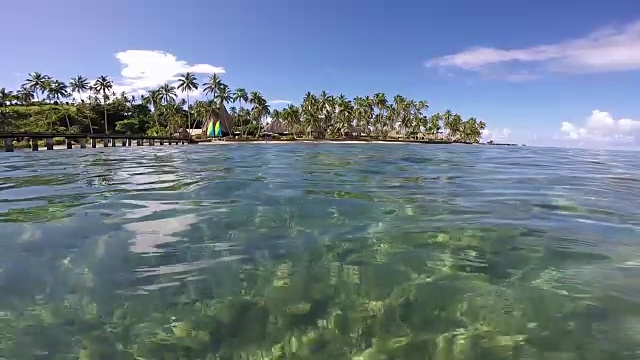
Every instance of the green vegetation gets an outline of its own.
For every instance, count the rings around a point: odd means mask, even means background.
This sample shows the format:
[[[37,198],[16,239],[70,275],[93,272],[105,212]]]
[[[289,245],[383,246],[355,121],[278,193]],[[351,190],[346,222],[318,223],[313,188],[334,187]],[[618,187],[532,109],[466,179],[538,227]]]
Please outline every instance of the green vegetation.
[[[87,78],[79,75],[70,80],[68,84],[34,71],[17,92],[0,89],[0,131],[60,132],[85,133],[107,133],[167,135],[181,128],[198,128],[223,106],[228,106],[233,119],[233,130],[243,138],[259,136],[268,117],[281,123],[284,128],[295,137],[318,138],[342,138],[347,134],[378,139],[397,138],[420,139],[444,139],[452,141],[478,142],[487,124],[472,117],[466,120],[460,115],[449,110],[427,116],[428,105],[426,101],[414,101],[397,94],[390,102],[382,92],[349,100],[343,95],[333,96],[324,91],[318,95],[307,93],[299,106],[290,105],[281,110],[271,109],[264,97],[257,91],[248,92],[241,87],[233,91],[214,73],[201,86],[208,100],[197,100],[191,103],[190,94],[200,88],[195,75],[189,72],[181,76],[176,87],[167,83],[141,96],[130,96],[125,93],[116,94],[111,79],[101,75],[91,85]],[[177,90],[186,93],[186,99],[177,99]]]

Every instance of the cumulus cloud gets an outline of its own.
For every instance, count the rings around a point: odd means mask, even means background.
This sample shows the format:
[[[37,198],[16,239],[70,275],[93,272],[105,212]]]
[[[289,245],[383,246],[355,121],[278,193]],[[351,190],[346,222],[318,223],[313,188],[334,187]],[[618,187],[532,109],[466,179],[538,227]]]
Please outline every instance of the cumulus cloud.
[[[585,73],[640,70],[640,21],[636,21],[623,26],[602,28],[583,37],[553,44],[539,45],[526,48],[504,49],[492,47],[473,47],[461,52],[432,59],[426,62],[427,67],[458,69],[482,73],[493,72],[504,73],[504,79],[519,81],[534,79],[540,75],[531,72],[541,73],[550,71],[563,72],[581,72]]]
[[[562,122],[560,131],[568,138],[574,140],[594,142],[600,142],[612,144],[627,144],[640,142],[640,120],[633,120],[628,118],[624,118],[616,120],[610,113],[598,110],[593,110],[592,114],[586,119],[584,124],[580,126],[570,122]]]
[[[511,130],[508,128],[505,128],[497,130],[484,129],[482,132],[482,138],[483,142],[493,141],[496,142],[504,142],[508,141]]]
[[[206,75],[213,74],[221,74],[225,73],[225,68],[208,64],[188,64],[185,60],[180,60],[174,55],[166,52],[155,50],[128,50],[119,52],[115,56],[121,66],[121,78],[114,81],[114,92],[118,93],[123,92],[133,95],[139,95],[144,94],[147,90],[158,87],[165,83],[175,85],[180,75],[189,72]],[[203,77],[200,77],[199,82],[202,88]],[[199,92],[193,95],[197,96]]]

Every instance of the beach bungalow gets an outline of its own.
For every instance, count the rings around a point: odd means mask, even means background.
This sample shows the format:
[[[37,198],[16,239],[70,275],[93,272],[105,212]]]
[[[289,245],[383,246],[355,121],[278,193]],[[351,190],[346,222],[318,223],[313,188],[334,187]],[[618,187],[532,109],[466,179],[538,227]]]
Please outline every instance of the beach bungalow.
[[[283,135],[287,135],[291,133],[288,128],[283,122],[278,119],[271,121],[264,129],[264,133],[268,134]]]
[[[233,120],[227,109],[223,106],[217,114],[214,110],[209,119],[205,121],[202,127],[202,137],[204,138],[223,137],[228,136],[233,134]]]
[[[359,138],[367,135],[364,129],[361,129],[351,124],[347,125],[347,129],[343,132],[343,136],[347,138]]]

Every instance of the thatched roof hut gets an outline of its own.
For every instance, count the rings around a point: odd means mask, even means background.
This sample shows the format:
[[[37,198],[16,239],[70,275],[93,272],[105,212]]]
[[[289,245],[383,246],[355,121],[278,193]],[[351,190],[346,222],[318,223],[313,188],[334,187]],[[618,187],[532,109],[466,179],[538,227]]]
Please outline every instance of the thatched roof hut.
[[[402,131],[395,130],[391,130],[387,135],[387,137],[393,139],[398,139],[406,137]]]
[[[277,134],[281,135],[290,133],[290,132],[287,126],[281,121],[277,119],[276,120],[272,120],[270,124],[265,127],[264,132],[266,133]]]
[[[344,132],[344,133],[348,135],[357,136],[363,135],[367,132],[363,129],[359,128],[352,124],[349,124]]]
[[[232,134],[233,124],[233,120],[231,116],[228,112],[225,106],[221,106],[223,107],[217,112],[213,111],[209,119],[204,122],[202,129],[202,133],[204,137],[217,137],[228,136]],[[219,122],[220,130],[220,136],[216,135],[216,123]]]

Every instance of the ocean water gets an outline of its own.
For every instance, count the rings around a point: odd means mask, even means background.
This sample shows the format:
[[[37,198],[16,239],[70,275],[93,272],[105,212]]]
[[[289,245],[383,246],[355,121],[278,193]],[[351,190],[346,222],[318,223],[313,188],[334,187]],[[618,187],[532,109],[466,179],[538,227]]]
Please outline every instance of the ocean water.
[[[500,146],[364,144],[242,145],[121,148],[0,153],[0,359],[100,359],[389,359],[640,359],[640,162],[639,153]]]

